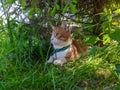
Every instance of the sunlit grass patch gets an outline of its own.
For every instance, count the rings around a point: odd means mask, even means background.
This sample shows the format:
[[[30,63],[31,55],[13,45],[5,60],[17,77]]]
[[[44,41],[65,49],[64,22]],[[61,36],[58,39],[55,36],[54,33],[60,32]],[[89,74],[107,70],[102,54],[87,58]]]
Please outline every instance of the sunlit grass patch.
[[[79,59],[73,62],[69,62],[63,65],[62,67],[56,66],[52,64],[45,64],[46,59],[47,61],[47,56],[43,55],[45,59],[44,61],[36,60],[27,58],[27,57],[23,55],[31,55],[27,53],[30,51],[31,52],[30,48],[27,52],[24,48],[21,48],[26,44],[21,43],[18,41],[16,41],[12,44],[10,44],[8,39],[8,41],[3,41],[0,45],[1,45],[0,50],[1,50],[0,59],[0,85],[1,89],[5,90],[8,89],[17,90],[22,89],[29,90],[27,89],[34,90],[60,90],[80,90],[78,89],[97,90],[95,89],[101,90],[107,88],[117,88],[119,84],[118,76],[115,73],[115,64],[120,63],[120,55],[119,51],[120,51],[119,45],[114,45],[113,43],[107,46],[103,47],[96,47],[95,46],[96,50],[95,54],[93,54],[86,56],[82,57]],[[13,44],[16,46],[14,49]],[[19,51],[20,48],[20,52],[16,52]]]

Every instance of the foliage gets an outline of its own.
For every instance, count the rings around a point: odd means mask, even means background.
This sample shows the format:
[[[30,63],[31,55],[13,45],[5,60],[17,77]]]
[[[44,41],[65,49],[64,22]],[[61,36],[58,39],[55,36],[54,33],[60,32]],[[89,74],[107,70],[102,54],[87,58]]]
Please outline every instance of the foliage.
[[[63,90],[78,90],[86,89],[88,90],[117,89],[119,90],[120,86],[119,68],[120,58],[120,37],[119,39],[120,33],[120,19],[119,0],[108,0],[104,1],[98,0],[2,0],[1,5],[2,14],[0,14],[0,89],[5,90],[19,90],[23,89],[28,90],[28,89],[33,90],[54,90],[58,89]],[[52,49],[50,43],[51,29],[50,24],[59,25],[62,19],[66,19],[69,24],[76,23],[79,27],[73,31],[73,39],[79,38],[85,40],[84,44],[89,44],[93,47],[90,48],[90,56],[80,57],[77,61],[68,63],[61,67],[52,65],[45,64],[46,60],[47,60]],[[102,48],[95,44],[101,39],[104,45]],[[98,30],[103,30],[98,35],[94,34],[94,30]],[[101,8],[97,7],[97,3],[101,5]],[[69,15],[65,16],[66,12]],[[11,8],[15,6],[15,9]],[[72,14],[72,16],[68,16]]]
[[[116,64],[116,72],[119,73],[120,73],[120,64]]]
[[[65,67],[59,67],[52,65],[46,65],[46,64],[34,61],[25,62],[27,61],[21,62],[18,58],[17,62],[9,59],[9,61],[5,61],[5,58],[3,58],[0,65],[1,73],[0,79],[1,79],[0,85],[1,89],[30,89],[34,90],[43,89],[63,89],[65,90],[70,89],[68,90],[75,89],[99,89],[103,89],[108,87],[111,88],[118,88],[116,84],[118,81],[116,77],[113,73],[112,70],[116,68],[114,68],[114,63],[112,62],[119,62],[120,57],[119,56],[120,53],[114,53],[110,51],[116,51],[116,48],[107,47],[107,48],[103,50],[99,49],[98,50],[96,54],[97,55],[91,55],[87,57],[83,57],[75,62],[68,63],[63,66]],[[2,48],[6,45],[7,49],[12,47],[8,46],[5,44]],[[120,51],[120,47],[117,51],[118,52]]]

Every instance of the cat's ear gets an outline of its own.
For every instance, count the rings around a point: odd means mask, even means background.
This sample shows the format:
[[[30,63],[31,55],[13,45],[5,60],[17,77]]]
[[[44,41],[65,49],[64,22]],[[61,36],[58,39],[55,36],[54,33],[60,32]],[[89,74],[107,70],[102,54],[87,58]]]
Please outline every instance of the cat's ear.
[[[66,21],[62,21],[61,26],[63,28],[67,28],[67,24]]]
[[[64,30],[69,31],[69,27],[67,25],[66,21],[62,21],[61,26]]]

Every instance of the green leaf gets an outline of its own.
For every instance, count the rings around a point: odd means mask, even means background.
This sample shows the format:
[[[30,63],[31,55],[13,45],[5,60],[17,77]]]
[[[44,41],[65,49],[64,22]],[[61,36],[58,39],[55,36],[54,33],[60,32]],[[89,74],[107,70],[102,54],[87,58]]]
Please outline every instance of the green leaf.
[[[95,55],[96,51],[96,48],[93,46],[92,45],[90,49],[89,47],[89,52],[91,55]]]
[[[112,20],[112,15],[110,15],[109,18],[109,22],[113,21]]]
[[[110,43],[110,38],[108,34],[105,34],[103,37],[103,43],[106,44],[106,43]]]
[[[52,11],[51,10],[50,14],[52,17],[54,15],[56,11],[56,7],[54,7]]]
[[[35,12],[38,13],[43,14],[41,9],[39,8],[35,8]]]
[[[24,0],[19,0],[20,4],[21,2],[22,7],[25,7],[26,5],[26,1]]]
[[[28,16],[31,18],[33,18],[34,8],[31,8],[28,12]]]
[[[14,0],[8,0],[4,1],[2,5],[5,6],[8,4],[12,4],[16,1]]]
[[[114,32],[109,35],[111,39],[113,39],[119,42],[120,42],[120,30],[115,30]]]
[[[7,2],[11,4],[15,2],[15,0],[7,0]]]
[[[63,14],[67,11],[68,5],[69,4],[65,5],[65,6],[62,11],[62,15]]]
[[[72,0],[72,2],[76,4],[77,2],[77,0]]]
[[[89,38],[86,42],[87,43],[95,44],[98,40],[98,37],[97,36],[93,36]]]
[[[116,72],[119,73],[120,73],[120,64],[116,64],[115,66],[116,68]]]
[[[77,12],[76,5],[72,4],[71,4],[70,8],[72,12],[72,13],[76,13]]]
[[[60,8],[60,7],[57,3],[56,6],[55,6],[58,11]]]
[[[56,12],[56,11],[60,9],[60,6],[57,4],[56,4],[52,11],[50,13],[51,16],[54,16]]]
[[[118,9],[114,12],[119,13],[120,13],[120,9]]]

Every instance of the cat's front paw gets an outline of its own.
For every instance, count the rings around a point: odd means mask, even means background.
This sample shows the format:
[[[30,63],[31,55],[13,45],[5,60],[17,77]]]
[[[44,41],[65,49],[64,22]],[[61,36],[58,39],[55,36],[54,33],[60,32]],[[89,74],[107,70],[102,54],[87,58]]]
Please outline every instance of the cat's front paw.
[[[46,63],[52,63],[53,61],[54,60],[50,60],[46,61]]]
[[[52,63],[54,63],[54,65],[62,65],[64,62],[61,60],[56,60]]]
[[[52,63],[54,60],[52,56],[51,55],[48,61],[46,61],[46,65],[48,63]]]

